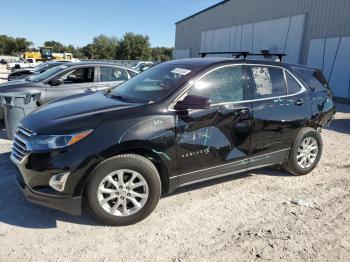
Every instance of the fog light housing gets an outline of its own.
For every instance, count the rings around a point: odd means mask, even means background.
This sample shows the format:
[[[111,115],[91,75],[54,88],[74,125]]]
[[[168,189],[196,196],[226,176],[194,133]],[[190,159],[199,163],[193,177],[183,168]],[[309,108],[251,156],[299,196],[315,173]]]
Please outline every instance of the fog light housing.
[[[60,192],[64,191],[66,182],[70,173],[68,172],[69,173],[64,173],[53,175],[49,181],[49,185],[55,190]]]

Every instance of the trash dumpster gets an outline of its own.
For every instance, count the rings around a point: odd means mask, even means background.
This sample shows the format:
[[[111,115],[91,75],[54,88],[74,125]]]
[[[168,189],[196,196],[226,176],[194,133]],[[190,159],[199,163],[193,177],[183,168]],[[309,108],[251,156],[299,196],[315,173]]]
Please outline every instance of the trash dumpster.
[[[18,125],[23,118],[32,112],[37,108],[37,102],[40,96],[41,92],[11,92],[7,93],[0,93],[0,98],[2,109],[3,107],[5,125],[7,132],[7,137],[12,140],[14,135],[15,130]]]

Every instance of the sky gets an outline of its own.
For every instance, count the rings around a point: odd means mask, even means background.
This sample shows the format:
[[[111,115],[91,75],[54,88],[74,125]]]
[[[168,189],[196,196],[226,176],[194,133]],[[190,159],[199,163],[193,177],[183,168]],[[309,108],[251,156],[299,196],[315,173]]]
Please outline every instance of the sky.
[[[125,32],[132,32],[150,36],[151,47],[158,46],[173,47],[175,39],[175,22],[193,14],[221,1],[219,0],[107,0],[1,0],[0,31],[0,35],[3,34],[15,37],[24,37],[33,42],[35,46],[40,46],[47,40],[55,40],[67,45],[70,44],[81,47],[91,42],[94,36],[102,34],[109,36],[114,36],[121,38]]]

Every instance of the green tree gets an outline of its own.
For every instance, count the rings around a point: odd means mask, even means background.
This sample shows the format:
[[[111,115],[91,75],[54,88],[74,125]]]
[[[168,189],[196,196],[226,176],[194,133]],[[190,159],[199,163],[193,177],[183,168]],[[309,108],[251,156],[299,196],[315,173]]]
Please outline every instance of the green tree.
[[[172,56],[173,48],[161,47],[155,47],[153,48],[152,49],[152,60],[157,61],[168,61],[172,59]]]
[[[152,58],[150,45],[149,38],[148,36],[145,36],[128,32],[124,36],[121,42],[120,42],[118,55],[121,59],[132,60],[149,60]]]
[[[17,37],[17,38],[6,36],[8,35],[0,35],[0,53],[6,55],[17,55],[22,52],[28,51],[31,45],[32,47],[32,42],[29,41],[25,38],[21,38]]]
[[[96,51],[94,46],[91,44],[89,44],[85,46],[81,48],[80,47],[80,51],[82,55],[81,58],[94,59],[95,59],[95,55]]]
[[[66,51],[66,47],[61,43],[53,40],[49,41],[45,41],[44,43],[44,47],[50,47],[54,50],[52,51],[56,53],[61,53]]]
[[[104,35],[101,35],[94,37],[92,44],[92,48],[90,48],[90,51],[93,51],[95,60],[96,59],[116,59],[117,55],[117,51],[119,44],[119,40],[115,37],[109,37]]]

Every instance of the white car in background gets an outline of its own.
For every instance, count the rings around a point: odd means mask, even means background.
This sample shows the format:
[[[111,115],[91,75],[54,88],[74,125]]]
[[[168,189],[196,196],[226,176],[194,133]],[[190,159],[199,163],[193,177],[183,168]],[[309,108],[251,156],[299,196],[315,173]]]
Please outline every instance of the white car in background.
[[[26,68],[35,67],[37,64],[36,60],[33,58],[30,58],[26,59],[22,59],[19,61],[7,63],[7,68],[8,70],[15,69]]]
[[[155,63],[151,61],[136,61],[134,64],[130,65],[130,69],[131,68],[140,72],[144,71],[148,69],[153,66],[154,66]]]

